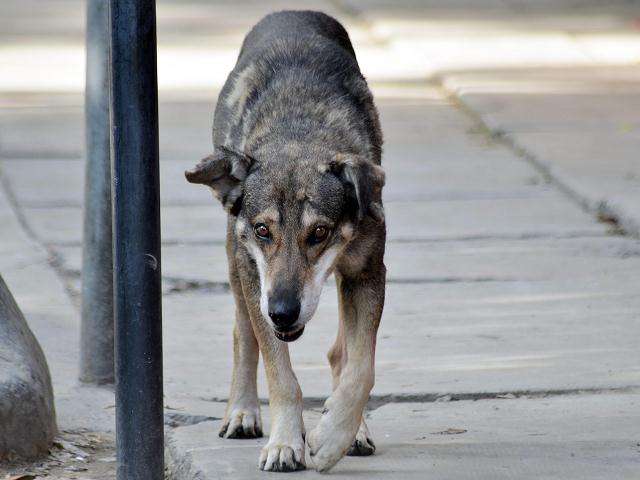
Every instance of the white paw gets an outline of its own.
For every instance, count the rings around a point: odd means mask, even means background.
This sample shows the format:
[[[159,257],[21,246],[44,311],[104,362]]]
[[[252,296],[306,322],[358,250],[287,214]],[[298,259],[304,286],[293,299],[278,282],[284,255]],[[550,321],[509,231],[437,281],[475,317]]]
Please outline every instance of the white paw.
[[[338,422],[332,419],[331,410],[323,415],[322,419],[315,429],[308,434],[307,439],[307,444],[309,448],[310,458],[312,464],[317,471],[324,472],[328,470],[332,467],[346,454],[353,442],[358,424],[356,422],[353,427],[346,429]],[[341,425],[341,427],[337,427],[336,425]]]
[[[283,472],[290,472],[305,469],[304,442],[301,432],[298,438],[293,438],[287,441],[280,441],[275,437],[270,439],[266,446],[262,449],[259,462],[259,468],[264,471]]]
[[[220,437],[228,439],[245,439],[262,437],[262,422],[259,407],[240,407],[236,408],[230,407],[219,433]]]
[[[363,418],[355,438],[351,446],[347,452],[347,456],[369,456],[374,454],[376,447],[371,437],[371,435]]]

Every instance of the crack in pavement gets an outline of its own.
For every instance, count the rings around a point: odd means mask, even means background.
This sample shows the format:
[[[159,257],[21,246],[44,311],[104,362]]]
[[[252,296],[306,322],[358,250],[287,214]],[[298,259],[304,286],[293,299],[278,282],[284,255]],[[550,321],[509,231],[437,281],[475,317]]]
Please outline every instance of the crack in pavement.
[[[229,283],[225,281],[214,281],[181,277],[163,276],[163,295],[171,295],[190,292],[198,292],[218,294],[225,294],[231,292]],[[391,277],[386,280],[386,284],[412,285],[445,284],[494,283],[533,281],[525,278],[474,277],[452,277],[397,278]],[[68,269],[61,265],[60,255],[56,255],[54,260],[48,259],[49,264],[55,263],[59,268],[62,275],[68,280],[79,280],[81,275],[79,270],[73,269]],[[80,294],[73,289],[72,296],[76,297]]]
[[[171,277],[163,277],[163,281],[169,284],[164,290],[164,295],[176,294],[190,292],[204,292],[218,294],[226,293],[230,292],[230,287],[228,282],[221,282]],[[435,284],[448,284],[457,283],[461,284],[476,283],[508,282],[531,281],[526,279],[508,278],[480,277],[433,277],[429,278],[387,278],[386,284],[408,284],[412,285]]]
[[[406,403],[428,403],[490,400],[531,399],[577,395],[591,395],[631,393],[636,394],[640,393],[640,385],[617,387],[581,387],[562,389],[520,389],[490,392],[470,392],[442,393],[428,392],[417,394],[395,394],[371,395],[367,405],[367,411],[371,412],[387,404]],[[315,409],[323,407],[327,397],[303,397],[304,409]],[[202,401],[217,403],[226,403],[229,398],[219,397],[197,397]],[[268,405],[268,399],[259,398],[260,405]]]
[[[15,216],[18,223],[27,237],[42,248],[47,253],[47,262],[61,281],[68,296],[73,304],[79,308],[79,298],[69,279],[66,275],[60,256],[53,247],[42,240],[37,234],[31,226],[20,203],[17,198],[8,179],[3,171],[2,165],[0,165],[0,188],[4,191],[11,210]]]
[[[222,418],[218,417],[202,415],[197,415],[179,412],[164,412],[164,425],[173,428],[184,426],[196,425],[203,422],[210,421],[222,420]]]
[[[202,280],[189,279],[176,277],[164,277],[163,275],[162,279],[168,287],[163,290],[163,294],[168,295],[196,291],[217,294],[221,294],[231,292],[229,282],[221,282]]]

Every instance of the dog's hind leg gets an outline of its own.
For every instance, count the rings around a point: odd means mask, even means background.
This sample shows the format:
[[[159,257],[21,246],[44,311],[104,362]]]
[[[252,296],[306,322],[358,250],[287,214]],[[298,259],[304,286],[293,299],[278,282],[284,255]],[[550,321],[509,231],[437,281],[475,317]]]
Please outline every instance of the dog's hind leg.
[[[384,302],[385,274],[384,266],[381,261],[369,267],[369,271],[348,277],[336,274],[338,284],[341,320],[343,324],[347,358],[340,375],[338,384],[331,396],[325,403],[325,409],[318,425],[307,437],[311,460],[317,470],[325,471],[332,467],[350,448],[362,423],[362,415],[374,383],[374,365],[376,336]]]
[[[227,438],[254,438],[263,436],[261,418],[257,392],[257,382],[256,378],[259,353],[258,344],[252,326],[249,314],[237,271],[236,260],[230,252],[229,259],[230,283],[236,306],[236,316],[233,334],[233,370],[230,394],[222,427],[219,432],[220,437]]]
[[[332,378],[332,390],[335,390],[338,386],[340,382],[340,376],[345,363],[346,363],[346,347],[344,335],[344,328],[342,320],[341,318],[339,322],[338,332],[334,343],[327,354],[327,357],[331,368]]]
[[[327,356],[331,367],[333,390],[337,388],[340,382],[340,376],[347,359],[346,352],[346,346],[342,321],[340,321],[338,333],[335,341]],[[354,441],[346,454],[349,456],[366,456],[373,455],[376,448],[363,416]]]

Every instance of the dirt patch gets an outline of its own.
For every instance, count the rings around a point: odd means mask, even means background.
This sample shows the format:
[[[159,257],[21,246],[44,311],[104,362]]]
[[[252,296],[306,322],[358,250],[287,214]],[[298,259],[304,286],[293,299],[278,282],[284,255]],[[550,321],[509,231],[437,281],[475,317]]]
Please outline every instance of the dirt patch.
[[[0,480],[24,480],[42,478],[52,479],[111,480],[115,478],[116,470],[115,445],[113,437],[107,434],[84,431],[64,431],[56,438],[48,456],[40,460],[28,463],[16,463],[0,466]]]

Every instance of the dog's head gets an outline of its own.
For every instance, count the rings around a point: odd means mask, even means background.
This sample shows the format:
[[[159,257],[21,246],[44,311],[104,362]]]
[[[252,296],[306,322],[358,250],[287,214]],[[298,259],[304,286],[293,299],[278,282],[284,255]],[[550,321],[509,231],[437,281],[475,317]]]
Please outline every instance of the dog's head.
[[[289,145],[285,148],[264,153],[256,158],[234,152],[223,147],[216,147],[214,154],[204,159],[192,170],[185,173],[188,182],[208,185],[230,214],[236,217],[235,236],[246,248],[256,265],[261,289],[260,307],[263,317],[269,322],[278,338],[285,341],[293,341],[300,337],[306,324],[315,313],[323,285],[347,245],[358,235],[362,235],[358,228],[366,218],[383,228],[384,217],[381,202],[381,190],[384,183],[384,173],[380,167],[357,155],[335,153],[300,145]]]

